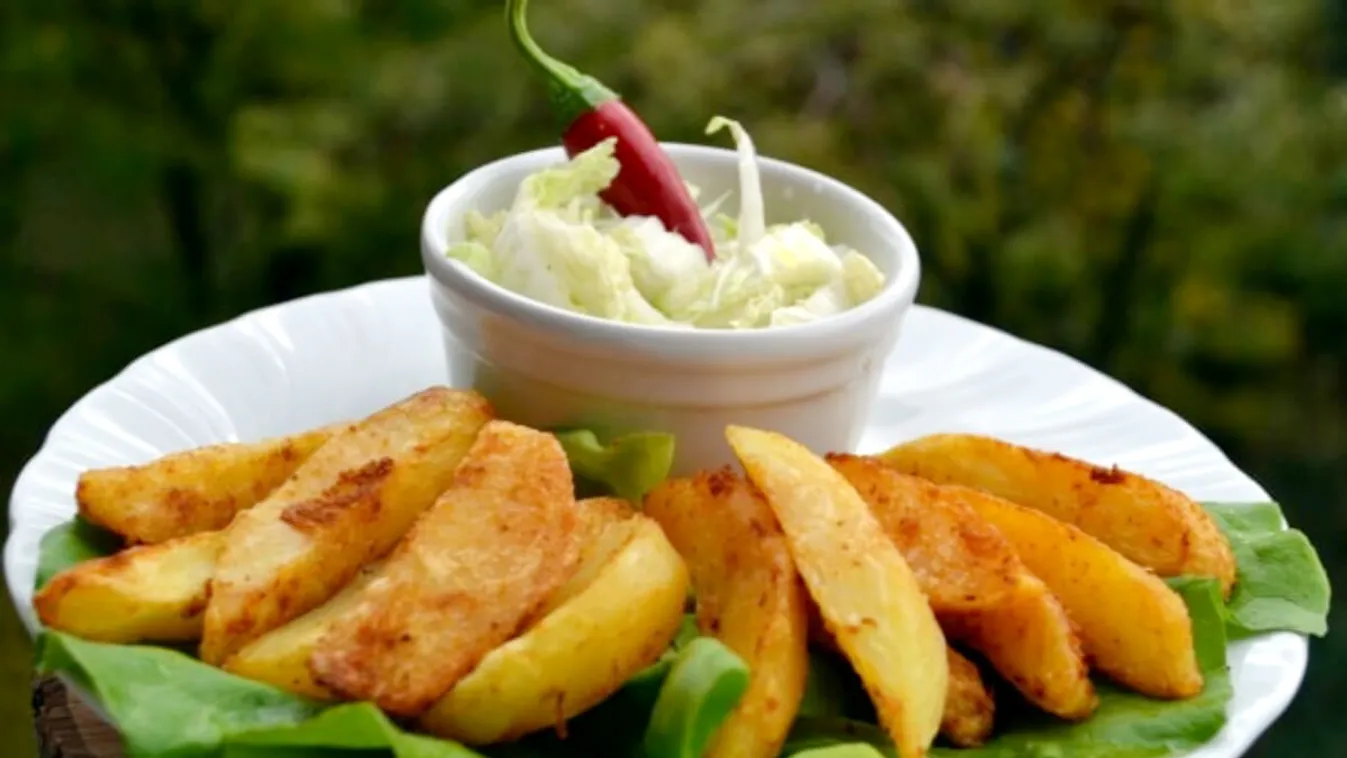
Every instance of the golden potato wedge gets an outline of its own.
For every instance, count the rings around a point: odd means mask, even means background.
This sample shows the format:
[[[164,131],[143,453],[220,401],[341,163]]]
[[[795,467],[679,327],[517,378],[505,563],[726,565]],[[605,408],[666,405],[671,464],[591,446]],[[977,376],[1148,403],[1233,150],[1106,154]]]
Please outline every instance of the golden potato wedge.
[[[895,471],[876,459],[832,454],[827,459],[856,488],[912,568],[946,634],[983,653],[991,664],[1033,703],[1047,712],[1069,719],[1085,718],[1097,707],[1097,697],[1089,676],[1081,644],[1066,613],[1044,584],[1031,574],[1004,536],[961,499],[958,492]]]
[[[1040,579],[1026,571],[1020,578],[1021,588],[994,607],[943,614],[938,618],[947,635],[980,652],[999,673],[1037,707],[1062,719],[1079,720],[1089,717],[1098,706],[1098,697],[1090,678],[1083,645],[1076,628],[1065,610]]]
[[[171,454],[143,465],[90,470],[79,476],[76,498],[80,514],[86,519],[124,537],[130,543],[154,544],[198,533],[224,529],[239,511],[254,506],[282,483],[331,437],[337,427],[326,427],[294,435],[248,443],[230,443],[213,445]]]
[[[607,698],[640,670],[654,662],[672,641],[681,623],[688,584],[687,568],[658,526],[648,518],[637,516],[610,524],[582,561],[581,568],[557,594],[558,605],[525,633],[488,653],[477,667],[434,704],[418,721],[425,731],[472,745],[508,741],[550,726],[564,732],[564,723]]]
[[[209,532],[150,546],[133,547],[107,557],[81,563],[56,575],[34,595],[34,605],[40,620],[48,627],[91,640],[116,643],[188,641],[200,637],[208,583],[223,545],[220,532]]]
[[[647,495],[643,512],[657,522],[688,565],[696,601],[698,624],[703,634],[717,637],[746,662],[752,677],[735,710],[720,727],[705,754],[710,758],[775,758],[781,750],[802,701],[808,667],[806,609],[806,593],[790,555],[789,547],[767,501],[744,479],[728,468],[701,473],[690,479],[670,479]]]
[[[378,563],[364,567],[353,581],[326,602],[305,614],[264,634],[246,645],[224,662],[222,668],[239,676],[271,685],[296,694],[318,700],[336,700],[336,695],[315,681],[307,664],[318,643],[337,621],[355,611],[359,606],[361,595],[381,569],[382,564]]]
[[[1159,698],[1184,698],[1200,693],[1204,681],[1195,656],[1190,618],[1184,603],[1163,581],[1074,526],[1058,521],[1043,513],[978,491],[947,486],[1005,535],[1032,572],[1053,592],[1078,627],[1086,656],[1099,671],[1140,693]]]
[[[947,646],[946,654],[949,667],[949,682],[939,731],[953,744],[960,747],[971,747],[983,743],[992,729],[995,709],[993,696],[974,664],[952,648]],[[817,647],[840,653],[840,648],[821,618],[818,607],[810,599],[806,611],[809,642]]]
[[[502,421],[486,423],[446,490],[398,545],[375,580],[361,593],[358,607],[335,623],[309,658],[310,671],[318,683],[347,699],[371,700],[390,713],[406,717],[421,715],[478,665],[484,656],[525,628],[575,570],[584,534],[567,458],[555,436]]]
[[[1038,451],[987,437],[961,434],[944,434],[925,437],[893,448],[878,457],[901,472],[942,483],[971,487],[1043,512],[1056,519],[1078,527],[1131,560],[1163,576],[1200,575],[1218,578],[1227,595],[1235,580],[1236,564],[1228,542],[1205,509],[1184,495],[1161,484],[1116,468],[1103,468],[1058,454]]]
[[[765,495],[787,539],[793,559],[830,633],[859,675],[876,708],[881,725],[895,743],[900,758],[918,758],[926,754],[941,723],[948,687],[948,668],[945,639],[913,573],[860,496],[840,473],[800,444],[773,432],[733,426],[727,428],[728,441],[754,484]]]
[[[975,665],[952,648],[947,647],[947,659],[949,670],[949,683],[940,731],[955,746],[965,748],[975,747],[984,743],[991,734],[995,709],[994,700]]]
[[[917,480],[901,475],[874,459],[842,454],[828,454],[827,461],[844,476],[862,497],[911,568],[935,613],[993,607],[1017,589],[1017,581],[1024,567],[1012,548],[996,530],[965,507],[933,499]]]
[[[250,641],[322,604],[353,579],[362,566],[387,552],[453,479],[455,467],[490,416],[490,406],[477,394],[432,387],[337,433],[263,502],[238,514],[225,532],[225,545],[211,583],[200,654],[205,661],[218,666]]]
[[[366,566],[355,580],[327,602],[306,614],[259,637],[226,661],[223,668],[240,676],[269,684],[294,693],[320,700],[334,700],[337,696],[315,681],[309,669],[308,660],[320,641],[339,620],[356,610],[360,602],[360,595],[382,568],[382,563]],[[633,516],[635,511],[624,501],[613,498],[595,498],[580,502],[584,540],[581,549],[581,565],[565,586],[555,594],[552,604],[564,602],[592,582],[609,558],[625,545],[629,532],[611,526]]]

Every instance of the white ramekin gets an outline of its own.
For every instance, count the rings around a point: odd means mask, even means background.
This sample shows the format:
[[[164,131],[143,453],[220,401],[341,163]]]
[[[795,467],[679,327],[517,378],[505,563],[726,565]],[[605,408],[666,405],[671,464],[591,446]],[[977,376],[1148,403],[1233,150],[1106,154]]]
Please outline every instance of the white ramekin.
[[[780,431],[818,452],[853,450],[864,427],[886,356],[892,349],[919,286],[920,266],[916,248],[902,224],[876,202],[839,181],[790,163],[764,158],[759,162],[769,223],[808,218],[820,224],[832,242],[844,243],[871,257],[888,279],[878,296],[846,313],[804,325],[740,331],[674,329],[612,322],[542,304],[497,286],[443,254],[451,241],[462,239],[464,213],[471,209],[487,212],[509,206],[523,177],[565,158],[559,147],[509,156],[468,173],[433,197],[423,217],[421,247],[436,312],[442,324],[452,386],[476,388],[492,401],[501,417],[538,428],[581,425],[613,430],[662,430],[677,435],[676,475],[732,462],[723,429],[730,423]],[[737,188],[737,160],[733,150],[680,144],[664,144],[686,180],[700,187],[706,199]]]

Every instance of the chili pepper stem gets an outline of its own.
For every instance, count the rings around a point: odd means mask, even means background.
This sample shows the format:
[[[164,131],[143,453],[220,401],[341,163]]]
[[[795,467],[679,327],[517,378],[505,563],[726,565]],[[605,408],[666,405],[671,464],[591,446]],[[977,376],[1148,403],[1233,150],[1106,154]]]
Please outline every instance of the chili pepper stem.
[[[550,97],[560,117],[568,124],[585,112],[593,109],[605,102],[618,99],[618,95],[595,78],[582,73],[570,65],[555,58],[543,50],[532,37],[528,29],[526,15],[528,0],[507,0],[506,5],[507,22],[514,42],[523,54],[543,76],[547,84]]]

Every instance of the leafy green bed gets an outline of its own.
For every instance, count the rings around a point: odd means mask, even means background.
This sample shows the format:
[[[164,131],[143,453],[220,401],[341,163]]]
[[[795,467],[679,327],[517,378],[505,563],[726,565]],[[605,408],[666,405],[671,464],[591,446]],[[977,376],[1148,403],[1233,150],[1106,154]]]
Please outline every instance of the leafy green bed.
[[[48,631],[39,640],[37,667],[41,672],[63,674],[93,696],[124,735],[128,753],[135,758],[368,758],[391,755],[401,758],[696,758],[745,688],[749,674],[742,661],[712,638],[699,637],[690,617],[675,643],[659,662],[642,672],[601,705],[569,723],[565,740],[553,734],[538,734],[518,743],[481,750],[404,731],[369,703],[327,706],[217,670],[180,651],[160,647],[99,644]],[[1099,682],[1099,712],[1082,724],[1065,724],[1018,704],[1000,688],[996,736],[987,746],[971,750],[935,749],[934,755],[968,758],[1146,758],[1176,754],[1207,742],[1221,729],[1232,690],[1226,663],[1227,641],[1274,630],[1325,635],[1330,588],[1314,549],[1302,533],[1282,528],[1282,515],[1276,503],[1206,505],[1232,541],[1239,564],[1239,582],[1229,604],[1223,604],[1213,579],[1182,578],[1170,582],[1187,602],[1206,686],[1202,695],[1179,703],[1153,700]],[[813,758],[862,758],[894,754],[851,670],[832,655],[814,655],[805,700],[783,755]],[[561,434],[577,474],[586,487],[636,497],[665,475],[672,450],[671,441],[652,434],[620,438],[605,444],[589,432]],[[115,551],[117,540],[78,520],[54,528],[42,541],[38,585],[68,566]]]

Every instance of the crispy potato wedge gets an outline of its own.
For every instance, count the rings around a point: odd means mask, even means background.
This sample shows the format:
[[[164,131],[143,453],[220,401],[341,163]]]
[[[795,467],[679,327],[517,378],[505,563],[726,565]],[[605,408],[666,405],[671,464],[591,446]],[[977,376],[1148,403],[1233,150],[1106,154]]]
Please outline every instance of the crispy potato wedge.
[[[305,614],[253,640],[224,662],[222,668],[234,674],[316,700],[336,700],[336,695],[315,681],[308,667],[309,658],[319,642],[335,623],[357,609],[363,592],[378,574],[383,564],[375,563],[363,568],[353,581],[326,602]]]
[[[940,731],[956,747],[969,748],[983,744],[990,735],[993,727],[995,708],[993,696],[985,684],[976,665],[952,648],[947,647],[947,659],[949,670],[949,683]]]
[[[352,580],[362,566],[387,552],[453,479],[455,468],[491,413],[489,405],[477,394],[432,387],[337,433],[263,502],[238,514],[225,532],[225,545],[211,584],[200,653],[204,661],[218,665],[255,638],[319,606]]]
[[[1040,579],[1026,571],[1020,578],[1021,588],[995,607],[944,614],[938,618],[948,636],[981,653],[994,668],[1032,703],[1043,710],[1064,719],[1081,720],[1091,715],[1098,706],[1098,697],[1090,678],[1082,641],[1069,615]]]
[[[218,444],[172,454],[142,465],[91,470],[80,475],[75,495],[81,516],[123,537],[130,543],[157,544],[174,538],[226,528],[237,512],[252,507],[282,483],[331,437],[337,427],[326,427],[294,435],[248,443]]]
[[[610,522],[599,537],[582,551],[581,567],[556,595],[556,607],[522,635],[489,652],[477,667],[419,719],[425,731],[472,745],[508,741],[550,726],[564,732],[564,723],[604,700],[644,667],[652,664],[669,645],[681,624],[688,585],[688,569],[656,523],[641,515]]]
[[[1079,529],[1038,511],[975,490],[947,486],[1004,534],[1033,573],[1051,590],[1077,625],[1087,657],[1100,672],[1141,693],[1158,698],[1184,698],[1200,693],[1204,681],[1195,656],[1190,618],[1183,600],[1160,579]]]
[[[223,668],[235,674],[298,694],[320,700],[334,700],[337,696],[315,681],[307,662],[320,641],[337,622],[358,608],[361,594],[382,568],[382,564],[372,564],[361,571],[355,580],[327,602],[306,614],[254,640],[225,662]],[[593,582],[598,573],[626,542],[631,531],[613,526],[633,516],[636,512],[626,502],[615,498],[595,498],[580,502],[583,532],[580,567],[564,587],[554,595],[553,605],[569,599]]]
[[[960,434],[944,434],[925,437],[893,448],[878,457],[897,470],[944,484],[955,484],[978,489],[1040,511],[1083,530],[1131,560],[1163,576],[1198,575],[1217,577],[1227,595],[1235,580],[1236,564],[1228,542],[1205,509],[1184,495],[1161,484],[1116,468],[1103,468],[1058,454],[1042,452],[986,437]]]
[[[994,667],[1039,708],[1064,718],[1079,719],[1091,714],[1098,704],[1079,639],[1065,611],[1043,583],[1033,576],[1003,535],[960,498],[959,492],[899,473],[876,459],[847,455],[829,455],[828,460],[860,493],[911,567],[947,635],[983,653]]]
[[[949,682],[939,732],[957,747],[970,747],[982,744],[990,733],[993,725],[995,708],[992,692],[985,684],[976,666],[948,645],[946,652],[949,668]],[[832,652],[841,652],[837,642],[826,628],[817,606],[812,600],[807,603],[807,623],[809,643]]]
[[[893,741],[901,758],[918,758],[926,754],[941,723],[948,687],[948,666],[945,639],[911,569],[855,489],[837,471],[800,444],[776,433],[732,426],[727,429],[728,441],[756,487],[765,495],[787,539],[793,559],[831,635],[859,675],[876,708],[880,723]]]
[[[644,513],[657,521],[689,567],[696,601],[698,624],[703,633],[718,638],[743,659],[751,673],[750,683],[733,714],[720,727],[705,755],[711,758],[776,758],[798,713],[808,671],[806,593],[792,561],[786,540],[767,501],[744,479],[728,468],[701,473],[690,479],[670,479],[646,496]]]
[[[335,623],[308,660],[315,681],[347,699],[370,700],[389,712],[400,716],[419,716],[476,667],[487,653],[514,637],[532,621],[575,570],[584,534],[567,457],[554,436],[499,420],[486,424],[445,491],[398,545],[375,580],[361,593],[358,607]]]
[[[39,618],[45,626],[90,640],[119,643],[188,641],[200,637],[208,582],[213,572],[223,543],[221,532],[209,532],[150,546],[133,547],[107,557],[82,563],[56,575],[34,595],[34,604]]]
[[[922,488],[920,480],[904,477],[877,460],[852,455],[830,454],[825,458],[859,493],[910,566],[935,613],[994,607],[1017,589],[1018,576],[1026,571],[1012,548],[997,531],[965,506],[929,497],[934,487]]]

